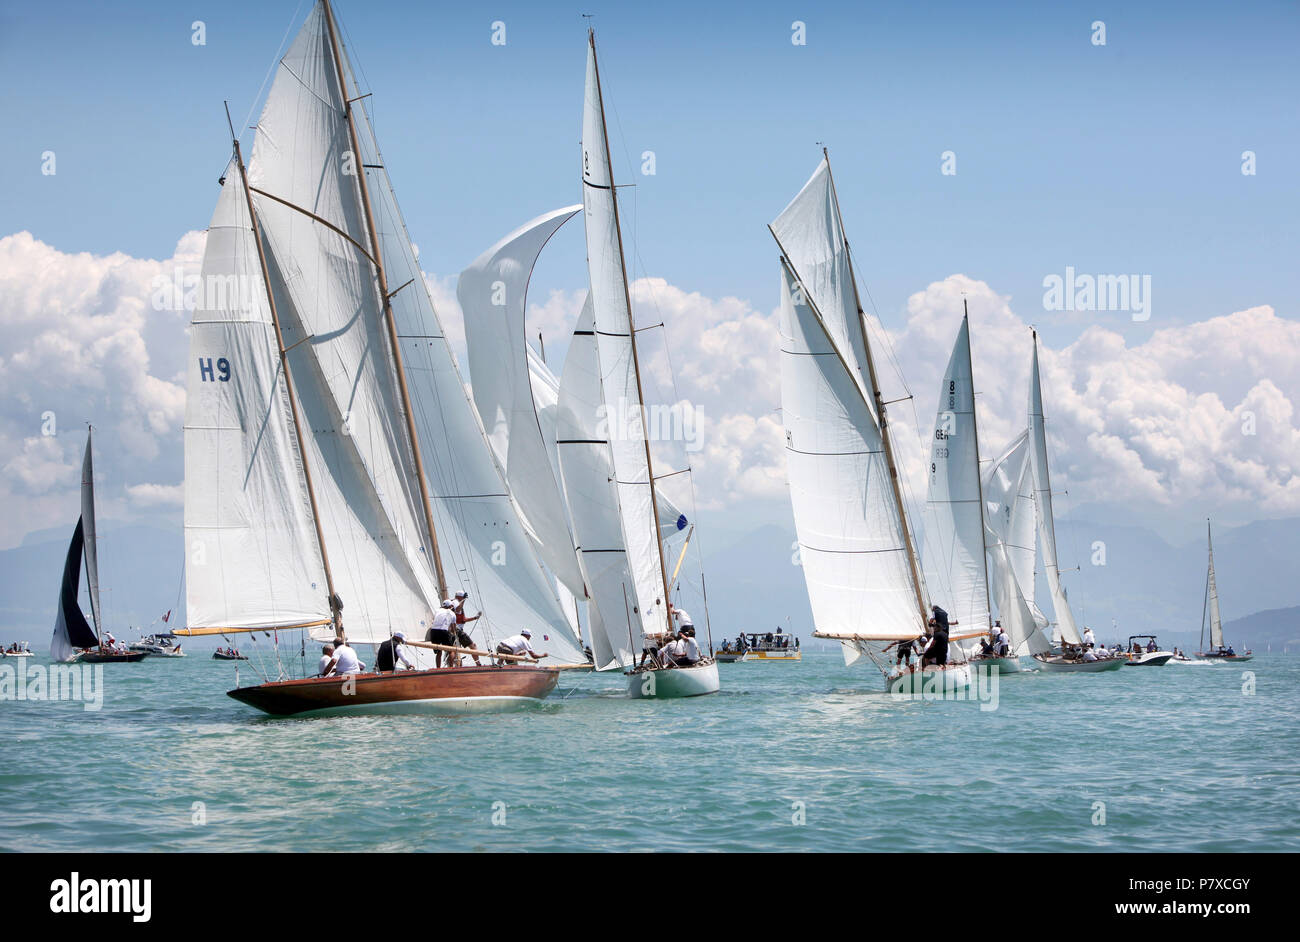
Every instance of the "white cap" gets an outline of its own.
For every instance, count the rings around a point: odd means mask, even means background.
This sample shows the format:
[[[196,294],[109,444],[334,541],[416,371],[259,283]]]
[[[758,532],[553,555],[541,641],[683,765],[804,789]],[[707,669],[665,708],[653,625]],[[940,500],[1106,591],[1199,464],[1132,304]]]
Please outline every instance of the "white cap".
[[[446,608],[450,608],[454,607],[453,601],[449,599],[444,599],[441,603],[441,607]]]
[[[406,637],[404,632],[400,629],[392,632],[392,637],[401,640],[405,640]]]
[[[468,598],[468,594],[465,590],[460,590],[455,593],[455,598],[460,599]]]
[[[530,629],[525,628],[521,631],[521,635],[526,638],[532,638],[532,633]]]

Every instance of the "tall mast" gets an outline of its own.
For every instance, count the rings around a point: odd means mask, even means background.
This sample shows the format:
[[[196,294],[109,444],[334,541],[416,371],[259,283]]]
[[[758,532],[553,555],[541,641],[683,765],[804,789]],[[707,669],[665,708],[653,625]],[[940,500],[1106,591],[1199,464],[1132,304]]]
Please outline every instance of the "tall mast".
[[[907,518],[886,415],[886,407],[880,391],[871,347],[866,332],[865,315],[857,288],[851,255],[830,167],[827,148],[822,148],[831,182],[831,190],[838,222],[843,236],[857,314],[856,320],[860,330],[889,473],[891,486],[903,534],[913,580],[914,591],[923,630],[927,622],[928,614],[923,596],[920,567]]]
[[[589,39],[595,70],[596,86],[600,104],[600,117],[615,228],[618,242],[618,252],[628,320],[628,327],[632,360],[637,387],[640,415],[654,523],[654,540],[657,548],[664,591],[665,612],[668,630],[672,632],[672,619],[669,611],[671,596],[660,531],[658,503],[649,440],[649,431],[645,411],[645,400],[640,372],[635,328],[630,300],[618,207],[617,192],[613,176],[607,129],[594,40],[594,30],[589,27]]]
[[[357,175],[371,249],[371,256],[377,277],[378,287],[382,300],[382,312],[394,361],[405,418],[406,427],[411,441],[418,486],[422,501],[440,598],[448,598],[448,589],[440,553],[421,452],[391,304],[391,295],[389,291],[373,214],[364,167],[360,166],[361,152],[351,105],[355,99],[349,97],[330,0],[322,0],[324,6],[336,71],[344,106],[352,150],[358,171]]]
[[[309,462],[303,436],[297,399],[294,392],[290,367],[272,287],[258,220],[254,207],[240,143],[231,126],[232,144],[249,215],[270,314],[275,333],[279,359],[291,410],[295,435],[302,465],[303,475],[327,586],[327,601],[336,632],[340,632],[339,611],[335,604],[336,595]]]
[[[984,524],[985,506],[980,465],[980,459],[977,412],[974,389],[973,358],[971,351],[968,308],[966,299],[963,297],[963,318],[968,338],[968,372],[971,377],[972,415],[972,423],[974,438],[977,479],[980,513],[982,554],[981,559],[986,600],[986,609],[992,626],[992,608],[989,585],[987,561],[987,534]]]

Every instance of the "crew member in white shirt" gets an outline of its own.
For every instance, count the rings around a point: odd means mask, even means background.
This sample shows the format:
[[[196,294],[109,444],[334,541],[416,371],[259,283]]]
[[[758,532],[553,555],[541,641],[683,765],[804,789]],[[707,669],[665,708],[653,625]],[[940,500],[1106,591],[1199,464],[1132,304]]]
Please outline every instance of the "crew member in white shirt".
[[[660,664],[665,667],[675,666],[686,659],[687,646],[680,636],[673,636],[661,649],[659,653]]]
[[[547,657],[548,653],[538,653],[532,647],[530,641],[533,632],[526,628],[517,635],[506,638],[499,642],[496,647],[496,653],[509,655],[530,657],[536,660]]]
[[[693,626],[682,629],[680,637],[679,644],[684,645],[684,660],[688,665],[698,663],[701,658],[701,651],[695,637],[695,630]]]
[[[996,628],[997,632],[995,651],[996,655],[1000,657],[1007,657],[1010,653],[1010,640],[1005,628],[1001,627],[999,621]]]
[[[1083,633],[1082,639],[1084,644],[1090,646],[1095,645],[1095,636],[1092,629],[1086,626]]]
[[[318,676],[324,677],[330,675],[333,671],[336,662],[333,645],[328,644],[323,646],[322,651],[322,656],[319,663],[318,672]]]
[[[437,644],[450,646],[456,644],[456,624],[455,603],[449,599],[444,599],[441,603],[441,609],[434,615],[432,626],[426,634],[426,641]],[[441,667],[443,663],[444,651],[438,650],[435,657],[436,667]],[[448,666],[453,666],[453,655],[449,652],[445,652]]]
[[[355,651],[343,637],[336,637],[334,644],[334,656],[336,663],[334,675],[342,675],[362,672],[364,668]]]

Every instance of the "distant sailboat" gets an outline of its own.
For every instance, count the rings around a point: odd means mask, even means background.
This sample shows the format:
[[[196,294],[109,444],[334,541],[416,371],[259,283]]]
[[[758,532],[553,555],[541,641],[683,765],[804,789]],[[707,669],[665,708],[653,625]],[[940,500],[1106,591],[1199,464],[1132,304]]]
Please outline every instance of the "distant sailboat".
[[[148,656],[147,652],[132,652],[109,643],[104,642],[97,555],[93,464],[92,453],[93,430],[89,430],[83,461],[81,496],[81,514],[66,555],[50,652],[52,659],[61,662],[81,661],[95,663],[137,662]],[[84,560],[93,627],[87,621],[78,601],[80,571]]]
[[[1029,400],[1029,420],[1028,437],[1038,532],[1038,544],[1042,555],[1056,626],[1064,645],[1082,649],[1083,641],[1074,619],[1060,575],[1048,461],[1046,427],[1041,390],[1036,330],[1033,334],[1033,348]],[[1039,651],[1033,655],[1040,668],[1051,671],[1078,672],[1102,672],[1117,669],[1123,665],[1125,659],[1117,656],[1091,660]]]
[[[208,237],[202,279],[205,289],[192,321],[186,428],[187,625],[178,635],[268,632],[276,638],[274,676],[266,682],[229,691],[231,696],[272,714],[315,712],[472,711],[540,700],[557,684],[556,668],[522,664],[292,679],[278,646],[281,634],[298,632],[291,649],[307,675],[305,634],[325,642],[342,633],[355,643],[377,645],[404,631],[409,655],[454,587],[472,591],[484,615],[472,628],[488,651],[506,636],[531,627],[540,651],[567,665],[585,661],[515,509],[427,292],[329,4],[320,0],[282,59],[258,125],[252,160],[246,167],[237,138]],[[429,658],[417,649],[417,667]]]
[[[607,454],[613,487],[596,488],[592,503],[574,514],[581,517],[579,540],[598,533],[602,543],[585,545],[583,554],[602,618],[609,618],[606,635],[614,623],[628,627],[626,646],[620,638],[614,656],[627,668],[628,692],[633,699],[705,695],[719,690],[718,667],[709,650],[692,666],[661,668],[652,662],[643,666],[631,664],[631,657],[650,640],[674,631],[671,609],[671,581],[662,538],[659,503],[622,240],[593,31],[589,31],[582,139],[582,178],[591,319],[582,318],[580,329],[589,322],[595,344],[585,344],[584,366],[575,365],[572,380],[586,379],[588,385],[567,402],[576,421],[583,424],[598,388],[590,380],[598,378],[603,435],[577,430],[591,447],[560,456],[560,463],[586,462],[583,475],[600,474],[600,464]],[[592,561],[595,550],[609,550],[610,566]],[[611,526],[610,507],[617,507],[618,532]],[[571,379],[567,362],[560,390]],[[562,443],[570,432],[556,431]],[[618,618],[620,600],[624,618]]]
[[[969,686],[972,672],[959,645],[950,643],[948,664],[903,672],[889,664],[888,647],[923,635],[931,611],[901,492],[884,400],[881,394],[828,159],[824,158],[806,185],[769,227],[782,254],[782,399],[788,472],[801,561],[813,612],[816,637],[840,640],[847,664],[866,656],[879,668],[889,690],[908,692],[932,689],[956,690]]]
[[[1253,651],[1247,650],[1238,654],[1230,645],[1226,645],[1224,639],[1215,571],[1212,538],[1209,520],[1207,518],[1207,536],[1208,558],[1205,595],[1200,642],[1202,650],[1195,653],[1195,657],[1202,660],[1247,661],[1253,657]],[[1208,622],[1210,646],[1205,647],[1205,637]]]

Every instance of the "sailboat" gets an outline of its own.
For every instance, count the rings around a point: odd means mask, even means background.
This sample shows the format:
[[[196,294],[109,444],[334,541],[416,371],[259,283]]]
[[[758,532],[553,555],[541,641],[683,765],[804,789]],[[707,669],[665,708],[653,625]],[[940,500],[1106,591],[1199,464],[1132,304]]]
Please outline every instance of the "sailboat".
[[[609,550],[610,566],[593,575],[593,589],[602,617],[618,612],[620,602],[628,632],[626,644],[619,638],[617,659],[625,668],[629,696],[635,699],[688,697],[718,692],[721,683],[710,646],[693,665],[663,667],[653,661],[634,665],[631,658],[652,639],[674,632],[670,573],[661,533],[660,508],[625,261],[593,30],[589,30],[582,133],[582,173],[584,220],[587,249],[590,313],[581,315],[578,329],[591,339],[580,347],[572,378],[576,383],[581,372],[589,382],[567,400],[570,418],[583,426],[598,414],[597,428],[584,433],[575,427],[557,431],[560,442],[577,432],[589,448],[559,456],[563,466],[586,461],[585,475],[602,474],[600,463],[608,457],[610,476],[590,499],[605,506],[581,510],[583,539],[599,530],[602,540],[584,545],[583,560],[592,561],[596,550]],[[590,413],[596,391],[593,377],[599,380],[598,413]],[[567,361],[560,391],[571,378]]]
[[[994,461],[984,480],[986,539],[990,569],[990,584],[996,600],[1000,624],[1010,639],[1010,656],[1005,658],[978,659],[978,663],[996,666],[1000,672],[1017,672],[1022,656],[1049,653],[1050,645],[1043,633],[1049,622],[1035,605],[1036,511],[1028,430],[1024,430]]]
[[[579,636],[583,639],[579,603],[586,603],[586,638],[594,668],[599,671],[629,668],[638,652],[629,641],[640,629],[631,630],[622,588],[632,585],[622,549],[617,497],[610,482],[612,472],[607,433],[600,430],[603,401],[589,297],[584,303],[560,380],[526,338],[525,318],[528,284],[542,250],[559,228],[583,209],[580,204],[546,213],[517,228],[480,255],[458,278],[457,294],[463,311],[474,403],[534,547],[556,581],[556,588]],[[689,520],[663,492],[656,492],[664,548],[689,542]],[[605,599],[603,613],[596,597]]]
[[[1067,594],[1061,580],[1056,540],[1047,448],[1046,427],[1041,390],[1037,335],[1034,330],[1029,401],[1029,417],[1028,438],[1033,479],[1039,547],[1043,556],[1045,573],[1058,632],[1063,643],[1063,653],[1040,652],[1032,655],[1042,670],[1061,672],[1102,672],[1123,667],[1124,658],[1115,656],[1090,660],[1067,653],[1071,650],[1082,650],[1083,641],[1069,605]]]
[[[971,669],[960,646],[950,643],[948,664],[912,669],[889,665],[888,647],[923,636],[930,615],[926,588],[904,505],[884,399],[881,394],[827,153],[806,185],[769,227],[781,253],[782,401],[788,474],[802,566],[812,608],[816,637],[841,641],[846,664],[866,656],[878,667],[888,690],[905,693],[966,688],[971,682]]]
[[[1207,536],[1208,558],[1205,595],[1200,642],[1202,650],[1195,653],[1196,659],[1236,662],[1251,660],[1254,654],[1250,649],[1238,654],[1231,646],[1225,644],[1216,582],[1210,522],[1207,518]],[[1205,637],[1208,622],[1210,645],[1205,647]]]
[[[479,711],[540,701],[557,685],[558,668],[495,654],[494,642],[530,627],[542,654],[563,667],[586,662],[524,531],[428,294],[328,0],[319,0],[281,61],[257,126],[251,162],[245,164],[237,134],[204,252],[201,297],[192,321],[187,407],[185,496],[187,624],[177,635],[267,634],[275,639],[274,664],[263,683],[229,690],[229,696],[272,714]],[[306,638],[379,645],[399,630],[411,636],[404,646],[416,659],[416,670],[319,678],[309,675]],[[473,630],[493,666],[426,668],[436,646],[417,640],[456,588],[471,593],[483,611]],[[302,676],[290,676],[295,656]]]
[[[929,588],[943,595],[953,624],[965,626],[964,634],[975,631],[986,635],[991,628],[992,615],[986,526],[970,344],[969,316],[963,301],[963,317],[942,382],[932,441],[924,522],[923,569]],[[971,653],[972,664],[1003,674],[1020,670],[1018,657],[978,657]]]
[[[51,658],[60,662],[80,661],[94,663],[136,662],[144,659],[149,653],[128,651],[110,643],[104,643],[97,555],[93,463],[92,455],[93,429],[89,429],[83,461],[81,492],[81,513],[66,555],[50,649]],[[78,601],[80,572],[84,561],[93,627],[87,621]]]

